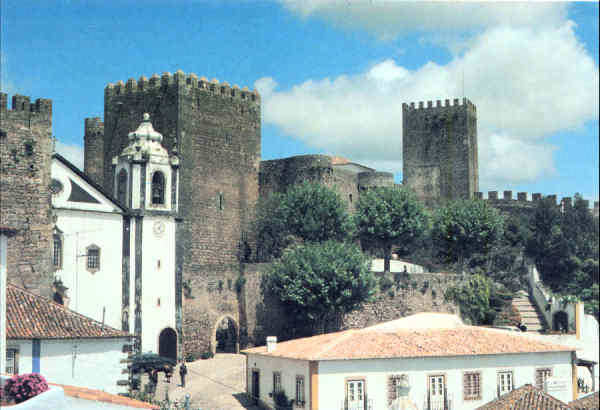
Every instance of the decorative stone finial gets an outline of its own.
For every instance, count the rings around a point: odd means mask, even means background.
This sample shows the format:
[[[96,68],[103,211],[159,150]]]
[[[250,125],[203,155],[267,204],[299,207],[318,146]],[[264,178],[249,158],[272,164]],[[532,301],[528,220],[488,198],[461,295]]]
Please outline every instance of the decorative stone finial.
[[[150,120],[150,115],[148,113],[144,113],[143,115],[143,119],[145,122]]]

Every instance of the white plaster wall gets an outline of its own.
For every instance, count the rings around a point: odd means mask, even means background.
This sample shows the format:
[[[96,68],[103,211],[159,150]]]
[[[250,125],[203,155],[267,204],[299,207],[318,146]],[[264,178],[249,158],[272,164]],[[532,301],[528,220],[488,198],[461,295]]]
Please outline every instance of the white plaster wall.
[[[138,164],[132,164],[132,180],[131,194],[132,196],[132,208],[137,209],[141,207],[140,189],[141,173],[141,166]]]
[[[279,358],[251,354],[247,354],[248,358],[247,371],[247,393],[252,394],[252,369],[258,369],[260,373],[259,383],[260,387],[259,391],[260,395],[260,400],[270,406],[274,406],[273,398],[268,396],[273,390],[273,372],[279,371],[281,374],[282,387],[289,399],[295,399],[296,390],[296,376],[300,375],[304,376],[305,386],[305,398],[306,402],[304,408],[309,410],[310,406],[310,393],[309,366],[308,361]],[[329,407],[318,406],[322,409],[329,409]],[[336,409],[331,407],[332,410]]]
[[[67,292],[69,299],[68,308],[101,322],[105,307],[105,323],[117,329],[121,328],[122,242],[123,217],[117,213],[108,213],[58,209],[56,213],[57,217],[56,227],[63,232],[63,263],[62,268],[56,271],[55,276],[60,277],[64,285],[69,288]],[[93,273],[87,270],[86,248],[93,244],[100,248],[100,270]]]
[[[461,357],[356,360],[324,361],[319,362],[319,408],[330,409],[341,409],[345,398],[345,381],[347,377],[364,377],[366,381],[365,391],[368,399],[373,399],[373,409],[387,409],[387,379],[389,375],[408,374],[410,386],[409,398],[421,409],[426,399],[428,375],[445,374],[448,394],[452,401],[455,409],[474,409],[497,397],[497,371],[512,369],[516,388],[526,383],[535,384],[535,369],[539,367],[552,367],[554,376],[565,380],[567,386],[564,392],[553,392],[554,396],[566,402],[572,401],[571,352],[561,352],[559,353],[537,353],[506,355],[496,355]],[[475,401],[463,401],[463,372],[472,371],[481,371],[482,399]]]
[[[175,329],[175,222],[173,217],[145,216],[143,220],[142,239],[143,252],[142,257],[142,351],[149,351],[158,352],[158,342],[160,333],[166,326]],[[158,234],[155,230],[155,223],[164,223],[164,232]],[[160,307],[158,302],[160,298]]]
[[[7,348],[17,348],[19,352],[18,365],[19,374],[27,373],[31,373],[32,369],[32,344],[31,340],[11,339],[7,339]],[[5,373],[5,368],[3,368],[1,373]]]
[[[390,272],[403,272],[405,267],[408,273],[424,273],[424,268],[420,265],[414,264],[400,260],[390,260]],[[371,263],[371,271],[376,272],[384,272],[384,259],[373,259]]]
[[[101,338],[96,339],[83,339],[41,340],[40,372],[49,382],[84,387],[106,391],[114,394],[127,391],[125,387],[117,386],[117,380],[128,378],[126,374],[121,374],[121,370],[126,367],[120,361],[127,358],[126,354],[121,352],[123,345],[129,341],[125,338]]]

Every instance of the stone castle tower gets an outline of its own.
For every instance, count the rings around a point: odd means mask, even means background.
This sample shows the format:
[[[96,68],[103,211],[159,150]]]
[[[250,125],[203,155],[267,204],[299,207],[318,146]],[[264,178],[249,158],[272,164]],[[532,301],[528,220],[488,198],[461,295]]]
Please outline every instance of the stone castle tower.
[[[126,147],[128,132],[137,127],[144,113],[149,112],[154,128],[164,136],[163,144],[171,155],[176,146],[180,161],[179,182],[179,214],[182,219],[182,228],[177,240],[178,251],[183,252],[183,267],[182,278],[186,296],[183,300],[185,351],[202,351],[210,342],[217,319],[226,315],[240,323],[237,295],[232,285],[242,273],[242,260],[249,257],[247,249],[256,249],[249,231],[258,197],[258,176],[260,160],[260,98],[258,93],[203,78],[177,71],[174,75],[167,73],[137,80],[130,79],[125,83],[109,84],[105,89],[104,124],[97,118],[85,119],[85,171],[109,192],[113,192],[113,170],[111,160]]]
[[[432,101],[428,101],[426,107],[421,101],[416,108],[414,103],[403,104],[403,183],[416,191],[418,197],[430,206],[441,201],[463,198],[473,198],[475,192],[479,191],[476,106],[464,97],[461,105],[456,98],[451,105],[447,98],[443,106],[439,99],[434,107]]]
[[[50,168],[52,152],[52,101],[47,99],[37,99],[34,103],[30,103],[30,97],[19,95],[12,96],[12,110],[7,108],[7,94],[0,92],[0,197],[1,203],[0,226],[16,229],[16,234],[9,238],[7,260],[9,281],[24,287],[36,293],[49,297],[53,275],[53,270],[51,266],[52,232],[52,217],[50,203]]]

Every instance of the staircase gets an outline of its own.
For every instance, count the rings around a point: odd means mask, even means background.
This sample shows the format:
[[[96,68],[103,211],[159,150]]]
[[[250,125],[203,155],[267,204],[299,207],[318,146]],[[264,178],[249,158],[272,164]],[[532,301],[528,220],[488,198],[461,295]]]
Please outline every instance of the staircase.
[[[513,306],[517,309],[521,317],[521,323],[526,326],[528,332],[539,332],[546,329],[544,318],[533,303],[527,293],[523,291],[519,291],[512,301]]]

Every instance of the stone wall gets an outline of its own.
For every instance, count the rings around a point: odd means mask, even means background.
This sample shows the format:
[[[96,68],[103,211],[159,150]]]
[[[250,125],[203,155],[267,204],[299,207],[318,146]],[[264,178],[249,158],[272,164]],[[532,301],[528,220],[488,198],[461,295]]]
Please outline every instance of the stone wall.
[[[50,183],[50,171],[52,148],[52,101],[47,99],[37,99],[33,104],[27,96],[13,95],[11,111],[7,106],[7,94],[0,93],[0,187],[1,209],[0,225],[16,229],[16,234],[8,239],[7,271],[8,280],[32,291],[46,296],[50,295],[53,272],[51,264],[52,236],[52,225]]]
[[[86,118],[84,128],[84,170],[87,175],[98,184],[103,185],[104,171],[104,123],[97,117],[92,118]],[[108,192],[112,192],[112,184],[110,188]]]
[[[373,302],[364,304],[362,309],[345,315],[342,321],[342,329],[361,328],[396,319],[421,312],[438,312],[459,314],[460,310],[456,304],[444,300],[444,295],[448,287],[462,283],[464,279],[462,275],[443,273],[408,274],[398,273],[388,275],[390,287],[381,286],[383,273],[376,273],[379,279],[380,287]]]
[[[416,108],[414,103],[403,105],[403,183],[415,190],[417,196],[429,206],[442,201],[460,198],[472,198],[474,192],[478,191],[478,165],[476,107],[464,97],[461,103],[455,98],[452,106],[447,99],[444,105],[438,99],[434,108],[432,101],[428,101],[426,108],[421,101]]]

